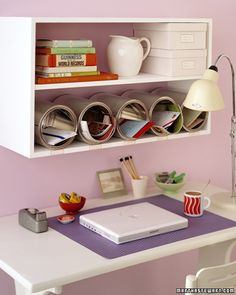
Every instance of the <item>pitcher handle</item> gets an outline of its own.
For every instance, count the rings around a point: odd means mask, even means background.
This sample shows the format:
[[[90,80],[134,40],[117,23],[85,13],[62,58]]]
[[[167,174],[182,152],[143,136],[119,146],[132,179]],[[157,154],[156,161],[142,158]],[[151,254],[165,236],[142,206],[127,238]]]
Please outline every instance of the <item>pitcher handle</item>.
[[[149,53],[151,49],[151,44],[148,38],[144,37],[143,37],[139,39],[140,44],[141,42],[145,42],[147,45],[146,50],[143,56],[143,60],[145,60]]]

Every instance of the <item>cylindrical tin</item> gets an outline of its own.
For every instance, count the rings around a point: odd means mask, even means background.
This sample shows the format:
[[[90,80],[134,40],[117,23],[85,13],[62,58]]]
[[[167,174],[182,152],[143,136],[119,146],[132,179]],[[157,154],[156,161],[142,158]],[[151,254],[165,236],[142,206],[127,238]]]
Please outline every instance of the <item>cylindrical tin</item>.
[[[116,131],[115,135],[125,140],[134,140],[137,138],[130,137],[128,136],[122,131],[121,126],[125,119],[132,120],[145,120],[149,121],[149,118],[148,111],[144,103],[136,99],[132,99],[121,96],[108,93],[97,93],[90,98],[91,100],[105,103],[111,108],[113,115],[116,119],[117,124]]]
[[[58,129],[77,132],[77,119],[75,113],[68,107],[61,105],[49,102],[42,102],[37,101],[35,105],[35,142],[48,148],[53,150],[65,148],[67,146],[73,141],[75,136],[68,139],[58,144],[54,145],[48,144],[47,140],[43,134],[43,130],[47,127],[53,127]]]
[[[77,139],[82,141],[88,144],[100,144],[106,142],[111,138],[115,131],[116,127],[116,121],[113,115],[111,110],[105,103],[101,102],[92,102],[91,100],[84,98],[72,96],[68,94],[67,95],[63,95],[56,98],[55,101],[63,105],[69,106],[75,113],[77,117],[78,125],[78,134]],[[82,121],[88,121],[94,120],[94,116],[96,116],[96,121],[102,122],[104,115],[108,116],[111,123],[111,128],[107,132],[104,138],[97,139],[88,134],[86,135],[83,130],[81,124]]]
[[[165,95],[169,96],[175,100],[181,107],[183,116],[183,127],[186,131],[191,132],[193,132],[201,130],[205,125],[208,119],[209,112],[201,112],[189,109],[183,106],[183,103],[186,96],[186,93],[175,91],[170,90],[162,88],[158,88],[151,92],[160,95]],[[200,123],[193,125],[195,127],[191,127],[191,120],[192,121],[197,120],[195,119],[199,119]]]
[[[145,91],[133,90],[129,90],[125,92],[124,91],[123,96],[137,99],[143,102],[146,106],[149,112],[150,121],[151,120],[153,120],[155,110],[156,111],[164,111],[166,110],[171,111],[180,112],[180,115],[168,129],[165,129],[155,125],[151,128],[151,130],[155,135],[160,136],[167,135],[173,133],[178,133],[182,128],[183,124],[183,120],[181,108],[170,96],[157,93],[154,92],[150,93]]]

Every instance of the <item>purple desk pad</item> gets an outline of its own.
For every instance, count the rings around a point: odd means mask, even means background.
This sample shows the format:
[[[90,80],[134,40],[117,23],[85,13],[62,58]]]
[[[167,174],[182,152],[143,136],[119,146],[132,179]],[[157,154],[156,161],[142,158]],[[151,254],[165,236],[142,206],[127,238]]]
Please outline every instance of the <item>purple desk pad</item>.
[[[124,206],[131,204],[135,204],[143,202],[148,202],[182,216],[186,217],[183,213],[183,204],[181,201],[175,200],[163,195],[157,195],[159,196],[148,197],[148,198],[129,201],[111,205],[94,208],[82,211],[78,214],[76,220],[70,224],[64,225],[57,221],[56,217],[49,218],[49,227],[57,231],[94,252],[106,258],[111,259],[123,256],[144,250],[149,249],[167,244],[217,231],[236,226],[236,222],[209,212],[205,211],[202,217],[188,217],[189,224],[188,228],[146,238],[118,245],[80,225],[79,222],[79,216],[86,213],[90,213],[107,209]]]

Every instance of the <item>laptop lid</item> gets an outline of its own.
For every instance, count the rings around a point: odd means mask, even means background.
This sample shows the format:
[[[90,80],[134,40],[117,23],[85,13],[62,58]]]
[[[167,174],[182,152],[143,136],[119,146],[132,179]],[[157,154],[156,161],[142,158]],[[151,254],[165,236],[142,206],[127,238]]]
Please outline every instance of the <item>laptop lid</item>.
[[[184,228],[188,226],[188,220],[185,218],[176,214],[147,202],[136,204],[104,210],[97,212],[86,214],[80,216],[80,224],[114,242],[118,244],[143,238]]]

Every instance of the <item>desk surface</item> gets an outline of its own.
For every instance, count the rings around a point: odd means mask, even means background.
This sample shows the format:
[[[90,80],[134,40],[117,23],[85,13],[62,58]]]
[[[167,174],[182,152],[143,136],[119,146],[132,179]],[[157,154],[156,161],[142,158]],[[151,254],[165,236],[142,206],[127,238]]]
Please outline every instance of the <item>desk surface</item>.
[[[0,218],[0,231],[1,235],[0,248],[0,268],[11,276],[16,281],[32,292],[36,292],[57,286],[63,285],[80,280],[127,267],[133,265],[171,255],[236,238],[236,232],[235,227],[182,241],[177,242],[163,246],[146,250],[111,260],[102,257],[51,229],[47,232],[38,234],[29,231],[18,225],[18,219],[17,215]],[[133,199],[134,197],[130,196],[108,199],[92,199],[87,201],[86,209],[90,208]],[[168,196],[182,200],[183,192],[190,189],[196,189],[201,190],[204,185],[197,183],[187,183],[180,192],[175,195],[168,194]],[[231,219],[236,221],[236,214],[211,206],[209,210],[210,211]],[[48,217],[62,214],[61,208],[57,207],[45,209]],[[204,193],[210,197],[215,193],[224,191],[210,184]],[[163,193],[155,188],[149,195]]]

